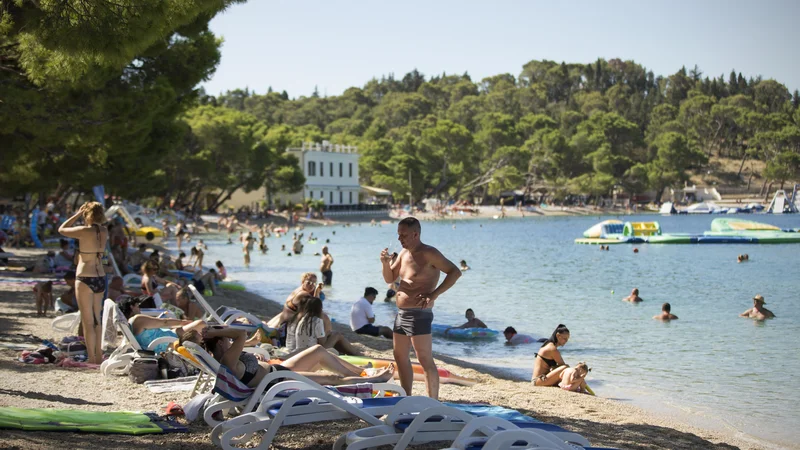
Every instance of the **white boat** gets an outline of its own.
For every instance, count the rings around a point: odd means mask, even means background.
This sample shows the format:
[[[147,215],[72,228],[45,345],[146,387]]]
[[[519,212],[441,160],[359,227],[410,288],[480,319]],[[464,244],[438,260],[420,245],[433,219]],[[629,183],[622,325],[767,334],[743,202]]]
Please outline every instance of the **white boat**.
[[[672,202],[666,202],[661,205],[661,206],[658,213],[664,215],[677,214],[677,210]]]
[[[701,202],[689,206],[686,211],[690,214],[715,214],[724,213],[728,211],[711,202]]]

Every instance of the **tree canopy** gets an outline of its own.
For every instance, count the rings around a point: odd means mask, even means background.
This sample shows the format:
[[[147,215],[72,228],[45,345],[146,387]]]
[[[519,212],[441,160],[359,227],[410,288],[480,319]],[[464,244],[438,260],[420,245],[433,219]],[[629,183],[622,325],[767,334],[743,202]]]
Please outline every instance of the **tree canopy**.
[[[286,91],[258,94],[246,87],[211,97],[196,86],[211,76],[220,60],[220,40],[207,29],[210,18],[238,0],[150,0],[44,1],[0,0],[0,139],[4,164],[0,165],[0,189],[7,193],[40,192],[60,196],[104,183],[108,192],[134,199],[155,196],[198,207],[206,193],[216,193],[208,206],[215,209],[237,188],[248,190],[266,186],[273,192],[297,190],[304,182],[302,171],[284,149],[310,140],[360,146],[362,182],[404,195],[485,198],[510,189],[545,185],[558,192],[604,196],[619,188],[634,193],[680,184],[712,157],[764,160],[764,177],[780,183],[800,177],[800,95],[774,80],[748,79],[733,70],[728,77],[704,77],[698,66],[663,77],[632,61],[599,59],[585,64],[534,60],[523,65],[520,74],[500,74],[475,81],[467,73],[426,76],[415,70],[398,79],[391,74],[330,97],[314,94],[292,99]]]

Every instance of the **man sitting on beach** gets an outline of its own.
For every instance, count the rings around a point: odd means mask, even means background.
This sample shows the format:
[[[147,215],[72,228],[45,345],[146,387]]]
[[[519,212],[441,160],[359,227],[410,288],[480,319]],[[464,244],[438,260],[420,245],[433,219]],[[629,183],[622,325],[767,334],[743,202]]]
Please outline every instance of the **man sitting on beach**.
[[[653,317],[653,319],[663,321],[677,320],[678,319],[677,315],[671,314],[671,307],[670,303],[664,303],[662,306],[662,313]]]
[[[744,317],[751,318],[761,321],[770,318],[775,318],[775,315],[769,310],[763,307],[765,303],[765,298],[759,294],[753,297],[753,302],[754,306],[741,314],[740,313],[740,317]]]
[[[432,354],[432,339],[431,334],[433,315],[432,309],[437,298],[453,286],[461,275],[461,271],[435,248],[420,242],[421,226],[415,217],[407,217],[399,222],[397,230],[398,238],[403,248],[396,260],[392,261],[392,256],[386,247],[380,254],[383,275],[385,283],[393,283],[400,276],[401,280],[397,293],[398,313],[395,320],[393,338],[394,356],[402,386],[407,392],[411,392],[413,380],[413,369],[408,355],[412,344],[425,376],[427,393],[430,398],[438,399],[439,387],[439,376]],[[437,286],[441,272],[446,274],[445,279]]]
[[[69,310],[64,312],[73,312],[78,311],[78,306],[75,289],[76,275],[75,271],[67,271],[64,276],[64,280],[69,289],[66,293],[62,294],[59,300],[62,304],[69,308]]]
[[[444,333],[446,334],[452,329],[477,328],[488,328],[480,319],[476,318],[473,310],[470,308],[466,310],[465,315],[467,322],[459,326],[447,328]]]
[[[640,297],[639,296],[639,292],[638,288],[634,288],[631,292],[631,294],[623,299],[623,301],[625,301],[635,303],[641,302],[644,300]]]
[[[392,339],[392,330],[386,326],[374,326],[375,318],[372,306],[377,296],[378,292],[375,288],[367,287],[364,292],[364,296],[354,303],[351,309],[350,318],[350,326],[352,330],[358,334],[365,334],[377,337],[382,336],[388,339]]]
[[[538,342],[538,340],[531,336],[522,334],[518,334],[514,327],[509,326],[503,332],[506,339],[506,345],[512,345],[528,344]]]

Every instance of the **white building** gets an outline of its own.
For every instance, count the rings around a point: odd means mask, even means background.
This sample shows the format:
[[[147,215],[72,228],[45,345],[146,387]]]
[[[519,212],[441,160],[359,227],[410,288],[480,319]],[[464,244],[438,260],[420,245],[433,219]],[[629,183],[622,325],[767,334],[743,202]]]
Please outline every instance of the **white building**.
[[[326,206],[341,205],[359,205],[359,195],[360,189],[358,163],[360,155],[356,146],[335,145],[325,141],[320,143],[303,143],[301,148],[289,148],[285,150],[297,157],[306,180],[302,190],[287,197],[296,203],[302,202],[305,198],[316,200],[322,199]]]

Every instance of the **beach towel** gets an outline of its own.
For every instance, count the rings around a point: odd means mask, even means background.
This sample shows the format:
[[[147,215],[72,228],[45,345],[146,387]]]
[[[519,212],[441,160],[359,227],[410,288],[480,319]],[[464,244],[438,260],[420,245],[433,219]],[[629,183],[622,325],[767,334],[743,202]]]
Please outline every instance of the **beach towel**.
[[[214,387],[213,392],[220,395],[228,400],[236,402],[247,400],[254,391],[254,390],[242,382],[225,366],[221,364],[217,374]]]
[[[373,390],[373,383],[356,383],[358,384],[334,386],[325,386],[329,389],[343,396],[359,398],[361,399],[372,398]]]
[[[0,428],[16,429],[30,431],[59,431],[139,435],[146,434],[156,434],[176,432],[188,432],[187,428],[152,413],[114,412],[55,409],[0,407]]]
[[[186,391],[188,392],[192,390],[197,380],[198,376],[193,376],[189,377],[184,377],[165,380],[155,380],[145,381],[144,384],[150,392],[157,393],[179,392]]]

